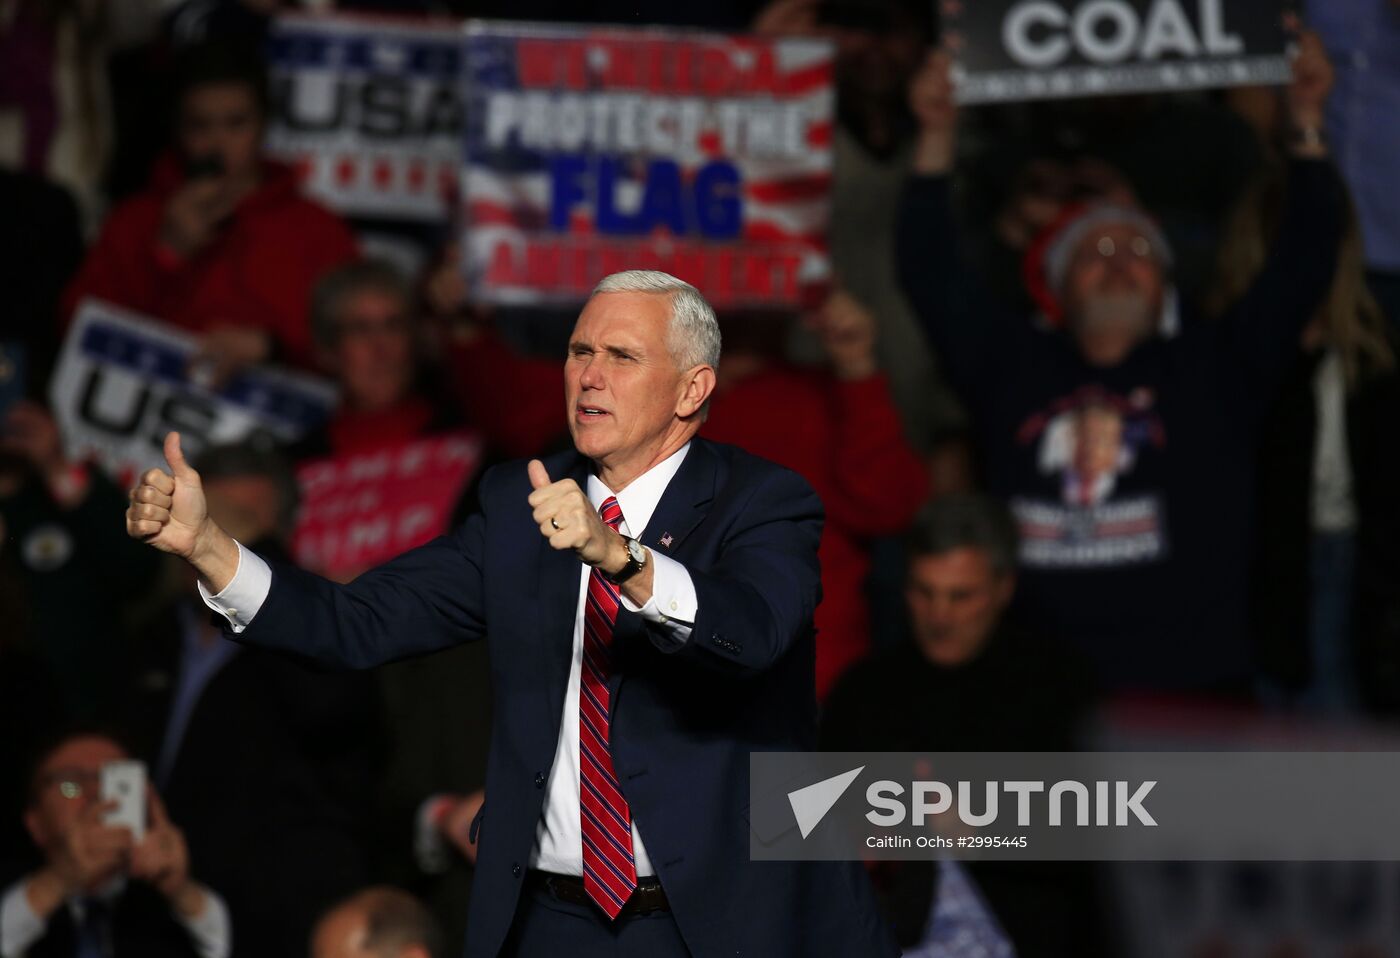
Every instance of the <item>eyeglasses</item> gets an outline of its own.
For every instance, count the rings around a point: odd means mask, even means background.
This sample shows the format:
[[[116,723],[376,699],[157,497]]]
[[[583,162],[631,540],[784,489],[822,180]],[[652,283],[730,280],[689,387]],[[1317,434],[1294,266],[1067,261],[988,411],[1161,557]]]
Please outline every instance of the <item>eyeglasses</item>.
[[[39,782],[41,789],[57,784],[59,793],[64,799],[77,800],[87,794],[95,796],[99,792],[100,774],[95,771],[77,768],[57,769],[43,775]]]
[[[1106,259],[1110,259],[1120,254],[1130,254],[1140,259],[1150,258],[1152,254],[1152,246],[1149,240],[1141,235],[1134,236],[1121,247],[1111,235],[1101,235],[1095,243],[1095,249],[1100,256]]]

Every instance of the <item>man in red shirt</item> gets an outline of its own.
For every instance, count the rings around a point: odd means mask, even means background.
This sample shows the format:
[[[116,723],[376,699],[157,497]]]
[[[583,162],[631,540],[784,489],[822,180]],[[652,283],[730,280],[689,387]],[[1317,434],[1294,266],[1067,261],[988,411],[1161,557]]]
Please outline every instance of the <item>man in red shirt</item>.
[[[261,144],[267,113],[265,82],[256,55],[232,47],[209,45],[189,49],[177,70],[174,149],[159,159],[147,190],[115,207],[64,299],[65,321],[84,297],[98,297],[202,334],[202,358],[213,364],[212,378],[219,381],[246,365],[271,359],[310,367],[313,340],[306,310],[310,289],[324,270],[355,258],[357,245],[348,227],[336,216],[301,196],[293,169],[261,158]]]

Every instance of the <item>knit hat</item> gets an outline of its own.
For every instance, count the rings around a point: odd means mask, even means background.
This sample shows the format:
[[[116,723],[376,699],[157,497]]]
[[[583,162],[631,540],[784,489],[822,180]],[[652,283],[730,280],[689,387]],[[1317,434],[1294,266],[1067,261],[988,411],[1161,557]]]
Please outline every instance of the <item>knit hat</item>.
[[[1142,211],[1132,207],[1105,202],[1071,206],[1030,245],[1023,260],[1023,276],[1030,294],[1052,325],[1059,326],[1063,319],[1062,293],[1072,259],[1080,243],[1094,231],[1112,225],[1127,225],[1137,230],[1148,242],[1154,257],[1166,274],[1174,264],[1174,256],[1167,238],[1155,221]]]

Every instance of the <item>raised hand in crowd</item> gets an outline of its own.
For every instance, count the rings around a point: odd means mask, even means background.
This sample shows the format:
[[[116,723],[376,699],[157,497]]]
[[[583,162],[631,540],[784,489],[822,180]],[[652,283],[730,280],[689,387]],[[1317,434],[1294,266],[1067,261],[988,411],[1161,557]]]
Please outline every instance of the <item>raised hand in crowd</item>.
[[[188,848],[182,831],[171,822],[159,796],[153,790],[148,791],[150,826],[142,840],[131,848],[128,873],[132,878],[146,882],[156,888],[179,913],[188,916],[198,916],[204,909],[204,891],[190,876]]]
[[[437,334],[457,345],[467,345],[477,340],[485,330],[490,317],[489,307],[469,304],[469,287],[462,270],[459,247],[455,242],[445,247],[438,263],[428,273],[423,286],[423,298],[431,318],[436,321]],[[433,329],[435,324],[429,323],[429,330]]]
[[[116,803],[91,802],[67,823],[58,823],[50,830],[47,822],[42,825],[31,819],[29,826],[45,855],[45,864],[29,879],[29,897],[35,912],[44,917],[69,897],[101,887],[124,870],[133,848],[132,834],[128,828],[105,824],[105,816],[116,807]]]
[[[1305,157],[1327,156],[1327,149],[1321,133],[1324,123],[1325,105],[1334,83],[1334,71],[1321,39],[1315,32],[1304,29],[1295,14],[1285,17],[1287,28],[1297,36],[1297,50],[1292,62],[1292,79],[1286,93],[1286,101],[1294,135],[1291,147],[1294,154]]]
[[[821,0],[773,0],[759,11],[752,25],[752,31],[758,35],[771,37],[794,36],[810,36],[819,33]]]
[[[193,381],[206,388],[217,388],[246,368],[271,359],[273,343],[272,336],[265,330],[248,326],[221,326],[213,329],[201,338],[196,352],[191,356],[188,373]]]
[[[249,191],[249,186],[221,177],[192,177],[172,193],[166,205],[159,237],[161,245],[181,259],[189,259],[209,244],[240,201]]]
[[[65,456],[60,431],[54,418],[46,407],[36,402],[24,400],[12,406],[0,427],[0,450],[27,463],[45,484],[56,503],[63,509],[73,509],[84,501],[90,489],[90,477],[85,468],[72,462]]]
[[[440,834],[471,864],[475,864],[477,855],[477,843],[471,834],[471,826],[484,802],[485,795],[484,790],[478,790],[467,795],[444,796],[435,814],[435,824]]]
[[[952,56],[944,49],[931,50],[910,83],[909,104],[919,126],[914,157],[914,171],[926,175],[941,175],[952,170],[956,145],[956,129],[958,114],[951,74]]]
[[[454,242],[445,248],[438,263],[429,273],[424,285],[424,299],[432,313],[442,316],[449,316],[461,310],[467,302],[468,288],[461,266],[459,246]]]
[[[849,293],[839,290],[831,295],[821,308],[807,317],[805,323],[817,336],[837,378],[849,381],[867,378],[877,371],[876,348],[876,321],[873,313]]]

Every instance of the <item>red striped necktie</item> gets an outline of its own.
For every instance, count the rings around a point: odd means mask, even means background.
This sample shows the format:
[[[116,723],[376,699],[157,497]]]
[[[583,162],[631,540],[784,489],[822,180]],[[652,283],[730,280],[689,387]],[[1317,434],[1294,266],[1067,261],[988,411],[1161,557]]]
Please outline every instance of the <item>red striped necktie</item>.
[[[606,684],[611,672],[611,641],[620,603],[617,587],[606,580],[596,567],[589,576],[584,619],[583,661],[580,676],[580,699],[579,734],[581,781],[580,789],[583,875],[586,892],[611,919],[617,916],[638,883],[632,847],[630,809],[620,789],[612,761],[610,746],[610,693]],[[601,518],[616,531],[624,518],[615,497],[608,497],[600,508]]]

